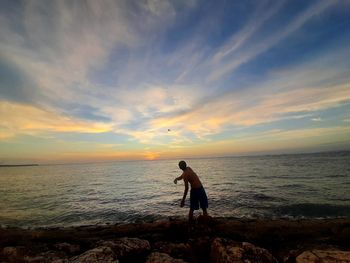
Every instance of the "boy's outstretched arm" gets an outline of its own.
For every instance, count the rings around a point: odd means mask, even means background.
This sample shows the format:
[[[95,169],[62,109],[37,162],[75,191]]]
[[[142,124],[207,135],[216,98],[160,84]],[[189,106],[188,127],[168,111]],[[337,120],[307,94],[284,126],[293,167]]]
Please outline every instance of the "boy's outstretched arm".
[[[183,175],[180,176],[174,179],[174,184],[177,184],[177,180],[178,181],[183,179]]]
[[[188,184],[188,180],[184,179],[185,187],[183,198],[181,202],[180,207],[183,207],[185,202],[186,197],[188,192],[188,187],[189,189]]]

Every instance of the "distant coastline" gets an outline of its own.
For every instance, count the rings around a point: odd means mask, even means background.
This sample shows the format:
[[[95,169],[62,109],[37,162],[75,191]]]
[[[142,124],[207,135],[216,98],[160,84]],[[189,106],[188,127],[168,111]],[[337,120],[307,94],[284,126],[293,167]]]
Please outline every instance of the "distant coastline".
[[[11,164],[13,165],[9,164],[5,165],[0,164],[0,167],[15,167],[30,166],[39,166],[39,164]]]

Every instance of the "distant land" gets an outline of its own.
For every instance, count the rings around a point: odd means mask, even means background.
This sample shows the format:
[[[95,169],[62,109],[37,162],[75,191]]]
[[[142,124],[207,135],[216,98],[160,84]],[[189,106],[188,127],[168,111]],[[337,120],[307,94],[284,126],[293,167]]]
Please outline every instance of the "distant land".
[[[0,167],[14,167],[29,166],[39,166],[39,164],[8,164],[6,165],[0,164]]]

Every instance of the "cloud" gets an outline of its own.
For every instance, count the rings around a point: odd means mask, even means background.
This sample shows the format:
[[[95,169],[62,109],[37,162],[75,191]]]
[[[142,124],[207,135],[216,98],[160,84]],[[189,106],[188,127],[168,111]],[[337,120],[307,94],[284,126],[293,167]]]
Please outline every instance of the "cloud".
[[[0,101],[0,108],[1,123],[0,128],[0,138],[5,139],[21,134],[45,134],[49,132],[73,132],[96,133],[106,132],[111,130],[111,125],[100,123],[94,123],[72,119],[68,117],[56,114],[56,113],[47,111],[30,105]]]
[[[231,58],[219,65],[214,64],[213,70],[210,74],[207,79],[209,82],[216,81],[225,75],[231,72],[239,67],[243,64],[246,63],[260,54],[266,51],[277,44],[284,39],[302,27],[306,23],[315,16],[323,12],[328,8],[333,5],[337,3],[337,1],[331,1],[323,0],[325,1],[320,1],[310,7],[304,11],[295,18],[287,25],[281,28],[281,30],[268,36],[264,39],[260,39],[258,43],[253,44],[251,47],[241,50],[237,48],[241,46],[240,42],[244,43],[245,39],[241,40],[234,40],[237,41],[231,44],[234,45],[230,48],[225,46],[214,55],[214,60],[219,60],[229,55]],[[248,34],[249,37],[255,30],[251,30]],[[244,36],[244,35],[248,33],[240,33]],[[236,49],[237,51],[236,53],[232,54]],[[269,16],[264,19],[261,20],[266,20]],[[272,14],[274,12],[269,12]]]
[[[0,50],[7,60],[29,77],[36,87],[37,91],[44,95],[46,100],[66,100],[74,102],[76,96],[82,94],[80,88],[94,88],[86,84],[86,78],[90,69],[104,63],[110,51],[118,45],[131,45],[135,44],[136,35],[129,23],[122,2],[108,1],[101,2],[91,1],[75,3],[68,1],[52,1],[48,4],[41,1],[26,1],[22,9],[15,9],[17,13],[2,17],[3,22],[1,35],[4,36],[0,42]],[[22,28],[24,32],[19,32],[18,28]]]
[[[307,128],[288,130],[280,130],[278,129],[261,132],[256,132],[252,134],[247,134],[233,135],[231,139],[216,141],[211,141],[196,145],[190,145],[186,151],[189,155],[204,156],[209,155],[213,156],[217,155],[219,156],[236,154],[259,153],[285,152],[297,150],[298,152],[303,151],[327,150],[327,146],[322,148],[322,144],[332,145],[336,145],[340,146],[339,149],[345,149],[350,144],[347,138],[350,131],[350,127],[334,126],[335,127],[319,128]]]
[[[236,126],[252,126],[260,124],[272,122],[284,119],[291,119],[300,118],[300,114],[305,117],[305,112],[312,112],[333,107],[350,102],[350,81],[343,84],[316,87],[305,85],[302,78],[298,84],[293,76],[289,76],[290,80],[283,78],[288,84],[293,78],[294,86],[283,89],[278,85],[269,89],[265,88],[257,87],[243,91],[237,91],[231,92],[207,102],[205,105],[199,106],[191,111],[179,115],[172,118],[156,118],[151,121],[151,126],[155,129],[162,129],[170,127],[183,133],[186,131],[194,134],[199,138],[210,135],[217,134],[230,127]],[[313,74],[310,78],[314,78],[315,83],[319,80]],[[303,80],[309,85],[309,79]],[[254,89],[254,96],[251,95]]]
[[[29,76],[25,72],[9,61],[7,61],[4,57],[0,55],[0,98],[9,100],[14,101],[18,101],[28,103],[36,103],[37,100],[40,99],[40,94],[37,92],[35,84]]]
[[[167,1],[157,0],[147,0],[145,3],[144,8],[146,9],[154,15],[159,17],[160,16],[164,16],[171,17],[175,16],[175,12],[174,8],[171,4],[171,3]]]
[[[265,6],[269,3],[267,2],[259,2],[257,7],[254,11],[249,20],[239,31],[231,36],[229,40],[228,40],[217,50],[213,56],[213,62],[217,63],[227,56],[233,53],[244,45],[249,39],[251,37],[263,26],[265,22],[278,12],[285,2],[286,1],[278,1],[276,4],[269,8]]]

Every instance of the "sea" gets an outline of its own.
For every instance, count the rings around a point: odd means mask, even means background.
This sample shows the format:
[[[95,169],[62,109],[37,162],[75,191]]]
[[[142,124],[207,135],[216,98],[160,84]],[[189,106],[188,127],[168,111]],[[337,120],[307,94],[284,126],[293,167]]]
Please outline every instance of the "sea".
[[[154,160],[152,161],[124,161],[97,163],[45,165],[22,167],[0,167],[0,226],[5,227],[14,227],[31,228],[113,224],[135,222],[146,222],[165,219],[186,218],[189,206],[189,195],[184,208],[179,207],[184,189],[183,181],[175,185],[173,179],[181,174],[178,165],[179,160]],[[187,164],[197,173],[205,188],[209,201],[208,211],[211,216],[230,218],[287,218],[291,219],[310,218],[350,218],[350,152],[329,152],[324,153],[254,156],[186,159]],[[196,211],[195,215],[199,215],[201,211]]]

